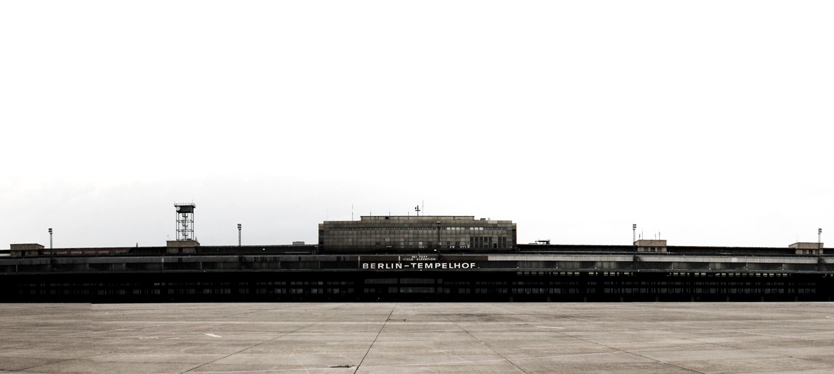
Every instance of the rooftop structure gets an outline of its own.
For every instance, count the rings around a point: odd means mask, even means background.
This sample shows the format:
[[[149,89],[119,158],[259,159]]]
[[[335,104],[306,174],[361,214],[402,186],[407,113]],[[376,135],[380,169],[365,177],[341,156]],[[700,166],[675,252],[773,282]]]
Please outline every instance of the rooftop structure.
[[[796,254],[809,254],[816,255],[823,254],[823,242],[797,242],[790,245],[788,247],[796,250]]]
[[[638,252],[667,252],[667,241],[662,239],[639,239],[634,242],[634,245]]]
[[[40,256],[44,246],[40,244],[34,243],[26,243],[22,244],[10,244],[10,256],[15,257]]]

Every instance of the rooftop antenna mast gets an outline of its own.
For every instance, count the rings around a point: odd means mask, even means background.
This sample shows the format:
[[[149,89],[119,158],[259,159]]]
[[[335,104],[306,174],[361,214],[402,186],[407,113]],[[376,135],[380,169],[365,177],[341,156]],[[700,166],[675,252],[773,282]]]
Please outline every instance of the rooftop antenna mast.
[[[417,211],[417,215],[419,218],[419,214],[421,210],[420,207],[420,205],[417,205],[415,208],[416,213]]]
[[[195,204],[191,203],[189,204],[174,204],[176,211],[176,219],[177,224],[176,226],[177,234],[176,241],[190,241],[195,240],[194,231],[194,209],[196,208]]]

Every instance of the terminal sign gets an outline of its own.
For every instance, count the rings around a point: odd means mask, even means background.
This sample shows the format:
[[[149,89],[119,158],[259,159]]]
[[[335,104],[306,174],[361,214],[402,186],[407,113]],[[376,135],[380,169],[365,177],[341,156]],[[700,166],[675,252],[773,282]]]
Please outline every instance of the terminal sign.
[[[405,269],[428,270],[433,270],[437,269],[441,270],[476,269],[476,263],[472,262],[361,262],[361,269],[376,270],[400,270]]]

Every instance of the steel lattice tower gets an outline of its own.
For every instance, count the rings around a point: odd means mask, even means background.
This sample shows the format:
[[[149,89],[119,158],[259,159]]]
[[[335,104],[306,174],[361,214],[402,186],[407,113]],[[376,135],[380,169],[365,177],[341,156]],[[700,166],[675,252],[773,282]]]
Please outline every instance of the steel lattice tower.
[[[177,231],[176,240],[179,241],[184,241],[195,240],[194,231],[194,209],[197,207],[192,203],[190,204],[175,204],[176,212],[176,233]]]

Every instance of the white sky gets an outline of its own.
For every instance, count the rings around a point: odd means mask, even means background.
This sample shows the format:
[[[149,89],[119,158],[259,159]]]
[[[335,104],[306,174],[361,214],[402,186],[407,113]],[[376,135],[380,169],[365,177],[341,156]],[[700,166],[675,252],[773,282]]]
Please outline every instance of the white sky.
[[[658,233],[672,245],[785,246],[796,241],[817,241],[817,227],[834,238],[834,176],[831,154],[834,93],[834,1],[451,1],[0,1],[0,249],[11,243],[49,243],[48,227],[54,228],[54,247],[161,245],[175,234],[174,202],[195,202],[196,235],[203,245],[231,245],[237,242],[236,223],[243,223],[243,244],[287,244],[294,240],[317,243],[317,224],[325,220],[344,220],[369,214],[407,215],[423,201],[428,215],[463,215],[516,221],[522,244],[542,238],[565,244],[630,244],[633,222],[647,239]]]

